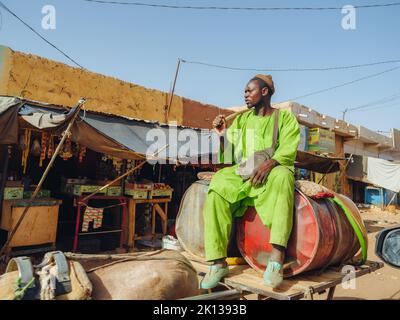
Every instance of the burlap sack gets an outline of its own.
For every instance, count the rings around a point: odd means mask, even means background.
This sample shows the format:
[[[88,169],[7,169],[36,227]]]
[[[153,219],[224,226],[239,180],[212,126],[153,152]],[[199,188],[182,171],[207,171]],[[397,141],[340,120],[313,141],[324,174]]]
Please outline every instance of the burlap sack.
[[[153,255],[142,257],[138,260],[132,260],[116,261],[111,264],[101,267],[92,272],[88,273],[89,278],[93,285],[93,289],[92,300],[154,300],[177,299],[199,294],[197,274],[190,262],[178,252],[173,250],[164,250]]]

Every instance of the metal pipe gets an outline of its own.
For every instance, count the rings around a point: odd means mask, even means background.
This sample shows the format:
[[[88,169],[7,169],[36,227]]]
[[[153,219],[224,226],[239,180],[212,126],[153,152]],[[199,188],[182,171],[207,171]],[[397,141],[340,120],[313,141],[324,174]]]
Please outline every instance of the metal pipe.
[[[230,290],[229,290],[200,295],[178,299],[179,300],[239,300],[241,296],[241,292],[236,289],[232,289]]]
[[[49,163],[29,201],[27,206],[25,208],[16,224],[10,233],[6,242],[2,248],[0,252],[0,258],[2,257],[11,241],[26,215],[28,211],[31,206],[32,202],[36,197],[42,186],[53,164],[65,141],[70,134],[70,131],[83,105],[87,99],[81,98],[78,102],[75,108],[76,108],[75,112],[72,117],[67,127],[62,136],[62,138],[53,155]]]

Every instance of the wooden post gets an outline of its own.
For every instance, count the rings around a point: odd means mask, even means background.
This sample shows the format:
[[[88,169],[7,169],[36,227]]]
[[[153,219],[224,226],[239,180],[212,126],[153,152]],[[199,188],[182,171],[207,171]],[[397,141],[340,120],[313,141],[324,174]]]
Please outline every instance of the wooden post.
[[[348,182],[348,180],[345,172],[346,168],[346,160],[340,160],[339,163],[340,170],[339,173],[339,185],[340,187],[338,191],[343,194],[347,196],[351,199],[352,199],[352,190],[351,186]],[[336,156],[339,157],[345,157],[344,148],[344,139],[343,137],[336,134],[335,134]]]
[[[3,203],[4,193],[7,177],[9,159],[11,155],[11,145],[7,145],[6,147],[5,145],[4,156],[4,164],[3,168],[1,184],[0,189],[0,219],[1,219]]]
[[[135,234],[135,230],[136,210],[136,201],[133,199],[129,199],[129,206],[128,231],[128,247],[129,249],[134,248]]]
[[[384,209],[385,211],[393,201],[397,194],[398,193],[394,193],[391,199]],[[382,195],[383,202],[384,204],[384,198]]]
[[[164,213],[165,211],[166,222],[165,220],[164,234],[165,236],[168,232],[167,228],[168,226],[168,202],[166,202],[165,204]]]
[[[182,59],[178,59],[176,70],[174,78],[172,90],[170,95],[170,99],[168,105],[166,106],[165,113],[165,121],[168,125],[169,121],[169,114],[173,100],[175,89],[175,87],[179,71],[181,60]]]
[[[155,240],[156,234],[156,208],[156,204],[153,204],[152,209],[152,227],[151,225],[152,235]]]

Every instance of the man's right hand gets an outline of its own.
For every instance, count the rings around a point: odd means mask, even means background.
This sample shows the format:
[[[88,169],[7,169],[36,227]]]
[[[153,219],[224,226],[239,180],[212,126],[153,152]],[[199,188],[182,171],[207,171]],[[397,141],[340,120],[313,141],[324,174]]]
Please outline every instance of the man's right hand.
[[[225,134],[226,128],[226,123],[225,116],[223,115],[218,115],[214,120],[212,124],[214,129],[219,136],[223,136]]]

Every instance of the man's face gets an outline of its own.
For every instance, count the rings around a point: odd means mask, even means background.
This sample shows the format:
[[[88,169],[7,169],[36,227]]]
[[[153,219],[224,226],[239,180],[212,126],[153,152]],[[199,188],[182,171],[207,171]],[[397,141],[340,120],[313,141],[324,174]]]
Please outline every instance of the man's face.
[[[245,102],[248,108],[254,107],[255,106],[260,103],[261,99],[262,100],[263,96],[265,96],[269,93],[267,88],[263,88],[261,89],[259,84],[257,81],[253,80],[249,82],[245,88],[245,93],[244,98],[245,96]]]

